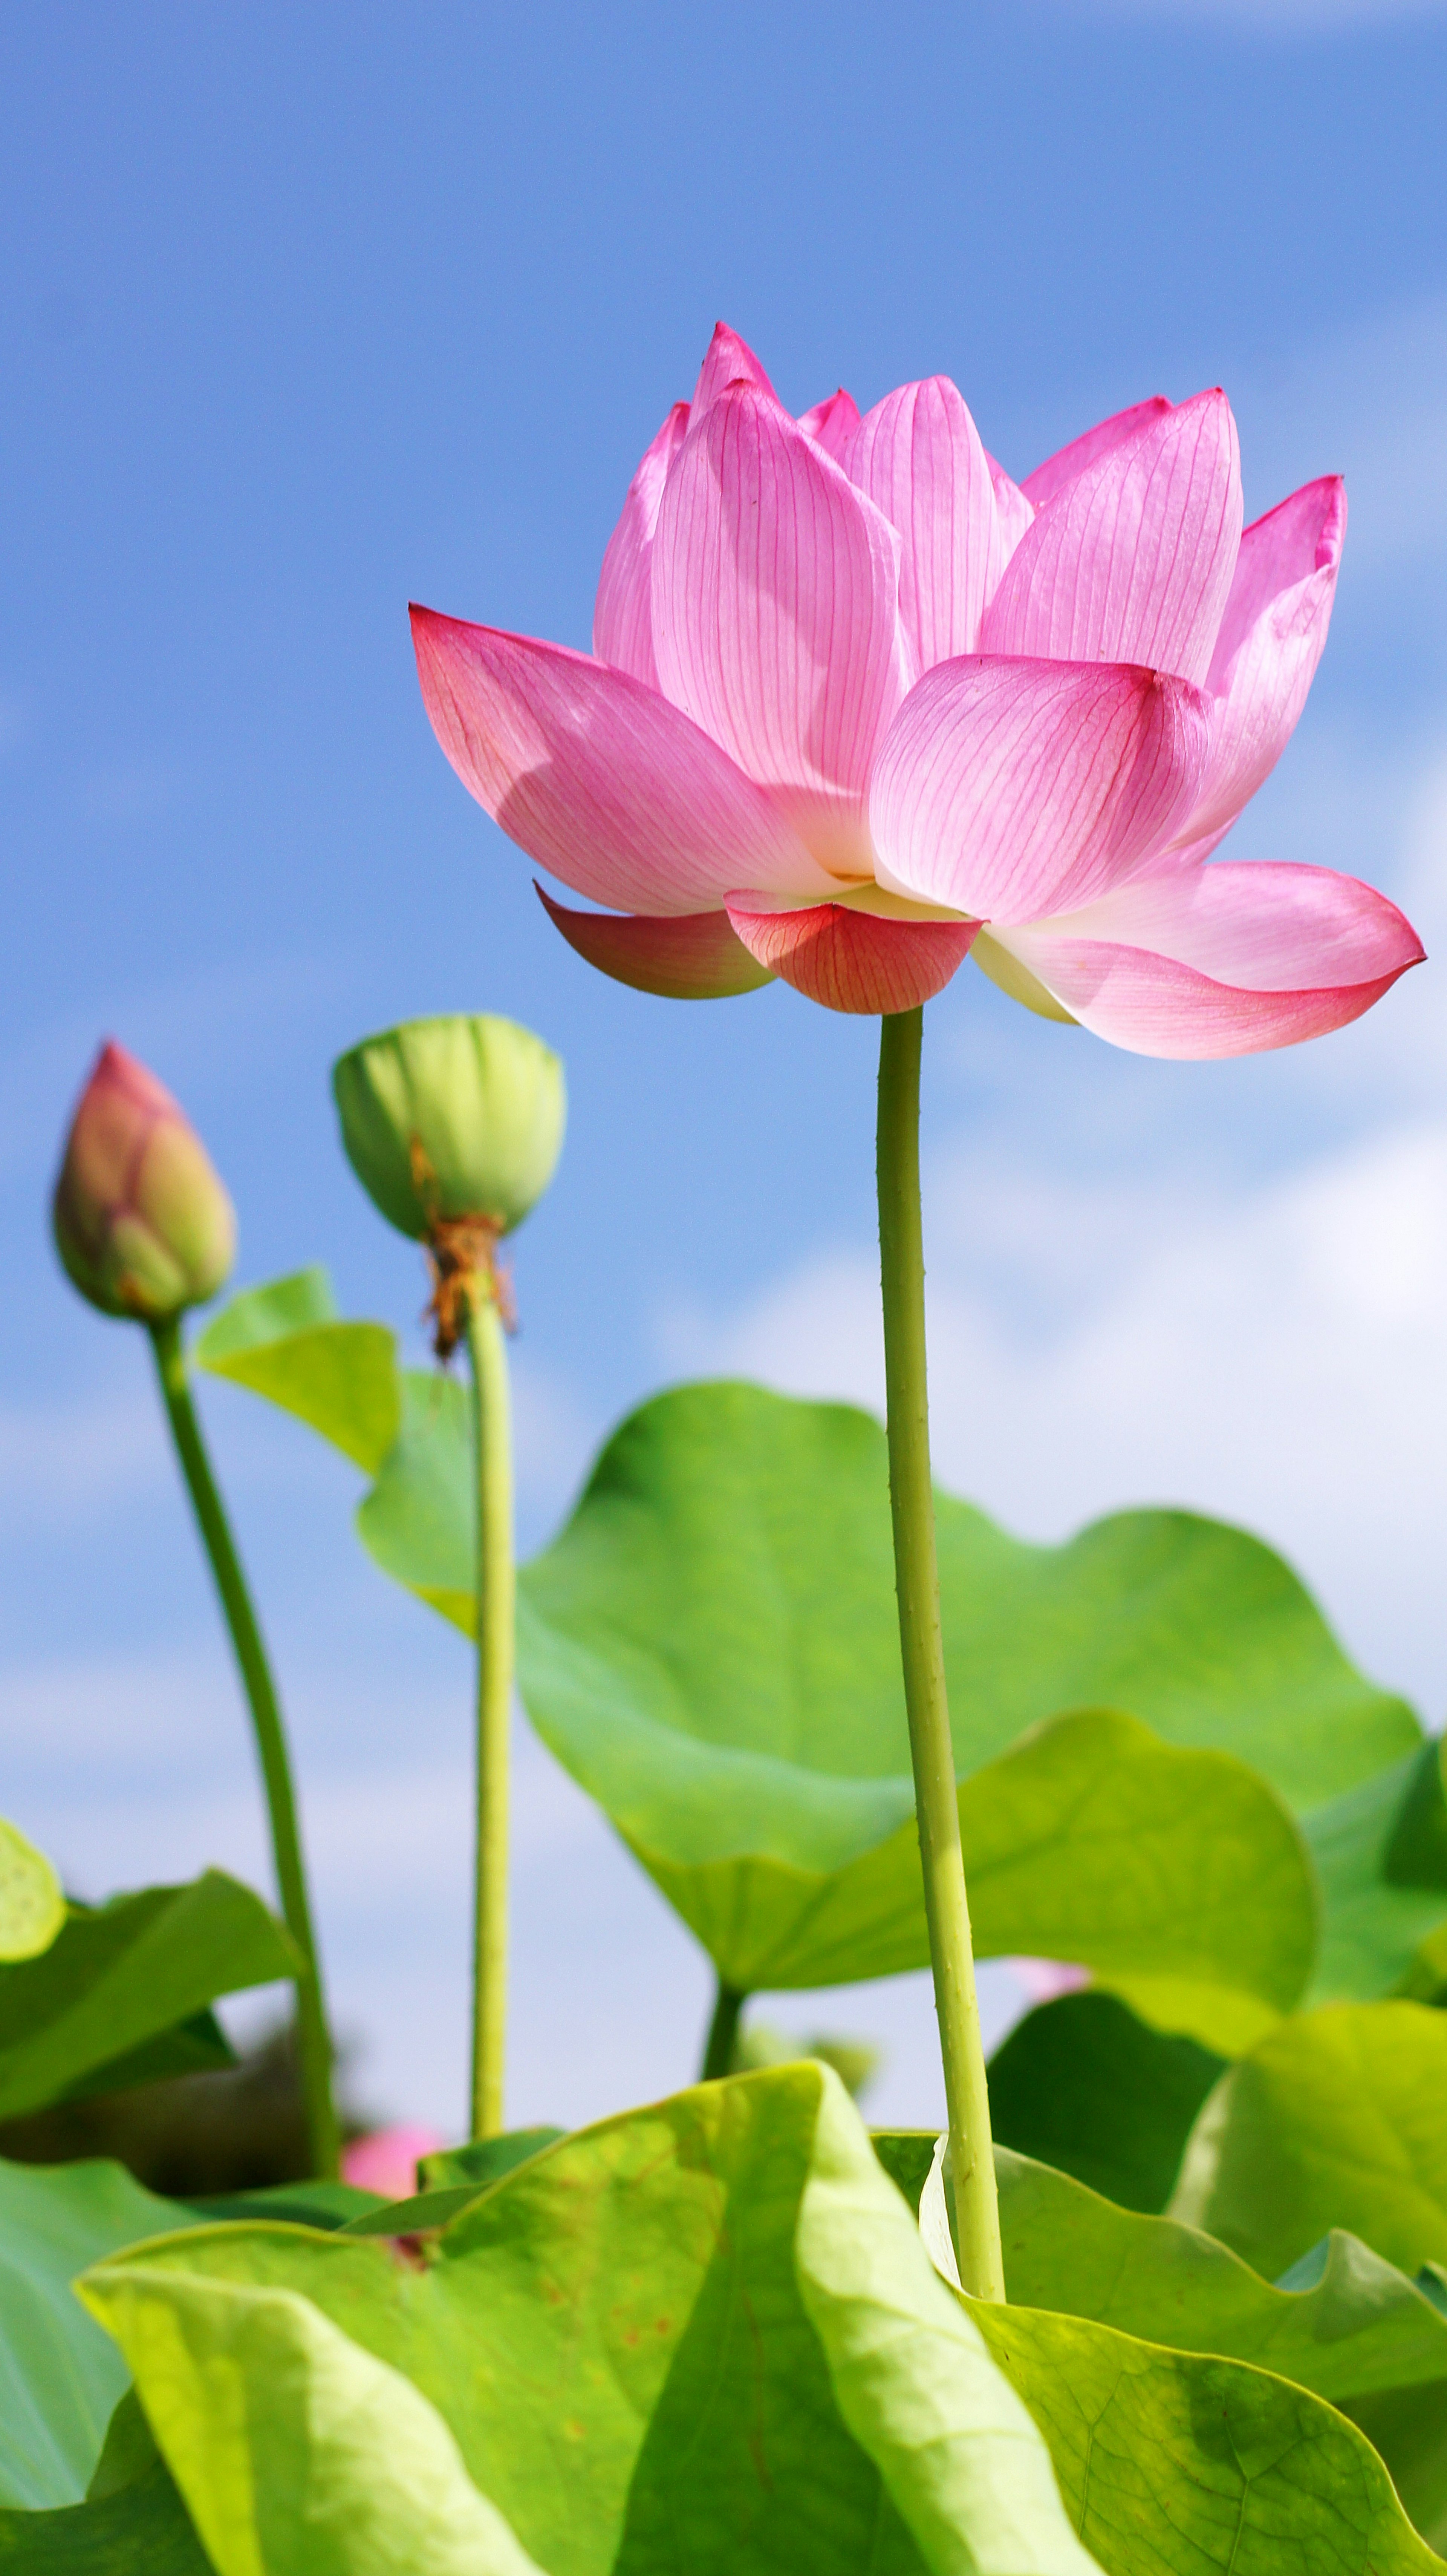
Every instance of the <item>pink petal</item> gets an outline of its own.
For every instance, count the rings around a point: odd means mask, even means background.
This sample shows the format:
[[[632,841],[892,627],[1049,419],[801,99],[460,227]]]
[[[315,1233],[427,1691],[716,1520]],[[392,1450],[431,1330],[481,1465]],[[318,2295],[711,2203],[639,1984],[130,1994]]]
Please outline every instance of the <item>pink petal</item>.
[[[1186,826],[1193,840],[1224,831],[1274,767],[1299,718],[1326,639],[1346,523],[1346,494],[1341,478],[1332,475],[1302,488],[1245,531],[1206,686],[1214,700],[1210,757],[1200,805]]]
[[[843,1013],[889,1014],[918,1007],[940,991],[961,965],[979,929],[978,922],[915,921],[871,914],[840,903],[827,902],[782,912],[768,912],[766,896],[738,893],[729,899],[728,916],[741,940],[758,961],[810,999]]]
[[[995,498],[996,523],[986,597],[992,597],[1005,567],[1033,520],[1036,512],[1030,500],[993,457],[986,452]]]
[[[379,2193],[386,2199],[398,2200],[412,2198],[418,2189],[417,2168],[421,2158],[438,2152],[447,2143],[440,2133],[426,2126],[402,2124],[352,2140],[342,2150],[342,2179],[352,2187]]]
[[[414,606],[411,621],[424,700],[439,741],[469,791],[534,860],[584,896],[622,909],[684,914],[715,906],[745,872],[782,892],[811,892],[829,884],[780,812],[689,719],[637,680],[570,649],[452,620]]]
[[[1136,404],[1099,423],[1039,465],[1021,486],[1036,511],[1042,510],[1095,459],[1128,441],[1141,427],[1164,416],[1172,407],[1167,398],[1158,395]]]
[[[593,645],[595,656],[656,689],[658,684],[651,634],[650,567],[654,531],[666,472],[687,431],[690,406],[677,402],[637,468],[604,558],[594,612]]]
[[[838,463],[843,463],[845,450],[861,422],[858,409],[851,395],[841,387],[834,395],[798,417],[798,428],[819,443]]]
[[[972,657],[937,666],[918,683],[896,717],[876,764],[870,814],[880,884],[995,922],[1030,922],[1103,894],[1163,846],[1197,797],[1208,741],[1206,702],[1198,690],[1165,674],[1129,666]]]
[[[870,498],[902,536],[898,614],[919,671],[976,648],[997,532],[994,489],[987,457],[970,414],[952,381],[939,377],[897,388],[865,417],[843,461],[852,482]]]
[[[1207,675],[1236,563],[1242,518],[1237,439],[1229,404],[1218,389],[1147,419],[1125,442],[1096,455],[1038,516],[1012,556],[985,617],[981,643],[987,652],[1142,663],[1202,683]]]
[[[653,633],[662,690],[776,798],[825,867],[838,876],[872,875],[865,811],[872,757],[905,690],[906,670],[896,617],[899,540],[893,529],[818,446],[753,388],[735,383],[693,425],[667,479],[655,540],[652,570]]]
[[[697,381],[690,409],[690,421],[698,422],[728,386],[741,380],[751,385],[779,410],[783,411],[771,383],[757,358],[741,337],[721,321],[716,326]]]
[[[754,990],[771,980],[770,974],[740,942],[723,910],[683,916],[647,916],[583,912],[561,906],[539,884],[535,889],[554,924],[577,953],[598,970],[635,989],[678,999],[720,998]]]
[[[1222,863],[1140,879],[1072,916],[997,933],[998,945],[1022,963],[1068,1013],[1097,1034],[1130,1051],[1181,1059],[1224,1057],[1292,1044],[1349,1023],[1369,1008],[1424,952],[1415,932],[1395,905],[1367,885],[1330,870],[1280,863]]]

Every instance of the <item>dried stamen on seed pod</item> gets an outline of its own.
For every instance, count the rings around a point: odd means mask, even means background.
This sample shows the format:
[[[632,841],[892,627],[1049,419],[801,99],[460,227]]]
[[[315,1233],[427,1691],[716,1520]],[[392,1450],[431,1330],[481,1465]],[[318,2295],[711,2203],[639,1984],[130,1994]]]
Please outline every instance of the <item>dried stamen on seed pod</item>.
[[[516,1313],[510,1273],[497,1261],[497,1246],[504,1229],[501,1220],[487,1216],[471,1215],[453,1219],[436,1218],[429,1227],[425,1247],[433,1282],[433,1294],[423,1314],[432,1322],[434,1353],[443,1363],[450,1359],[464,1335],[473,1299],[495,1305],[508,1332],[516,1330]]]

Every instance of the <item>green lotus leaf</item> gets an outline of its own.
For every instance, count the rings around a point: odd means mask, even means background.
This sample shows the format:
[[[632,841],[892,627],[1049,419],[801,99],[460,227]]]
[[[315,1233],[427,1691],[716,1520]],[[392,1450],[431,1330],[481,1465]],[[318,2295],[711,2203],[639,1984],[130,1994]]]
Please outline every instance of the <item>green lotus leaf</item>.
[[[1350,2234],[1335,2229],[1277,2284],[1269,2284],[1217,2240],[1171,2219],[1128,2214],[1057,2171],[996,2149],[1007,2288],[1013,2302],[1089,2318],[1152,2342],[1249,2361],[1314,2391],[1353,2417],[1382,2457],[1409,2515],[1435,2548],[1447,2541],[1447,2287],[1430,2268],[1411,2279]]]
[[[1222,2056],[1190,2039],[1151,2028],[1112,1994],[1092,1990],[1063,1996],[1029,2013],[997,2050],[988,2068],[992,2126],[997,2142],[1072,2176],[1126,2209],[1160,2212],[1170,2198],[1190,2130],[1205,2097],[1223,2070]]]
[[[1288,2380],[1239,2362],[1164,2348],[1092,2321],[1022,2307],[963,2302],[1047,2438],[1067,2511],[1086,2545],[1113,2576],[1154,2576],[1209,2569],[1231,2576],[1437,2576],[1441,2563],[1409,2522],[1384,2465],[1359,2429],[1324,2401]]]
[[[123,2262],[84,2284],[86,2300],[115,2336],[135,2377],[150,2426],[218,2576],[358,2576],[363,2569],[406,2568],[417,2576],[539,2576],[499,2513],[474,2486],[443,2418],[408,2377],[374,2356],[297,2291],[172,2271],[158,2280],[144,2264]]]
[[[190,1356],[197,1367],[244,1386],[306,1422],[367,1472],[376,1474],[396,1438],[400,1415],[395,1336],[381,1324],[338,1321],[328,1273],[318,1266],[232,1298],[199,1337]]]
[[[768,2567],[882,2576],[1088,2576],[1093,2565],[1062,2513],[1045,2444],[961,2305],[932,2275],[909,2211],[879,2166],[839,2079],[814,2063],[709,2085],[570,2137],[516,2167],[451,2225],[424,2269],[399,2265],[375,2242],[281,2227],[224,2227],[133,2250],[87,2273],[82,2293],[121,2338],[158,2440],[223,2576],[261,2562],[226,2556],[228,2516],[249,2532],[267,2515],[270,2572],[327,2576],[343,2562],[321,2553],[342,2494],[370,2513],[391,2470],[386,2412],[344,2367],[348,2345],[393,2387],[399,2378],[455,2444],[468,2481],[548,2576],[679,2566],[704,2576]],[[408,2569],[451,2568],[441,2549],[457,2487],[416,2481]],[[367,2437],[336,2464],[318,2441],[355,2388]],[[319,2516],[324,2538],[314,2562],[294,2553]],[[225,2403],[231,2456],[208,2425]]]
[[[1270,2283],[1221,2241],[1175,2219],[1122,2210],[1071,2177],[998,2147],[996,2159],[1008,2296],[1013,2303],[1089,2318],[1147,2341],[1249,2361],[1341,2405],[1382,2391],[1447,2382],[1447,2307],[1355,2236],[1335,2229],[1312,2254],[1309,2279],[1296,2286]]]
[[[1170,2213],[1221,2238],[1268,2278],[1284,2273],[1334,2228],[1347,2229],[1408,2273],[1427,2263],[1447,2267],[1447,2015],[1410,2001],[1388,2001],[1362,2005],[1330,2004],[1283,2022],[1220,2079],[1202,2108],[1187,2147]]]
[[[1313,1999],[1368,2000],[1396,1990],[1430,2002],[1447,1984],[1444,1912],[1447,1908],[1447,1807],[1443,1797],[1441,1743],[1430,1740],[1376,1774],[1303,1815],[1302,1824],[1326,1900],[1324,1938],[1313,1989]]]
[[[259,1898],[226,1874],[211,1869],[192,1882],[116,1897],[97,1909],[72,1907],[57,1939],[40,1957],[0,1967],[0,2119],[137,2078],[137,2066],[151,2076],[208,2061],[192,2017],[217,1996],[294,1976],[298,1958],[287,1935]],[[162,2047],[151,2046],[188,2021],[193,2028]]]
[[[475,1628],[474,1474],[470,1399],[464,1384],[440,1373],[402,1371],[399,1432],[372,1489],[357,1508],[357,1532],[379,1567],[470,1636]]]
[[[37,2511],[0,2510],[0,2569],[4,2576],[216,2576],[167,2470],[158,2464],[133,2484],[106,2497],[62,2508]]]
[[[795,1402],[743,1384],[685,1386],[643,1405],[607,1442],[567,1528],[520,1576],[518,1647],[522,1696],[544,1741],[603,1806],[735,1984],[827,1982],[871,1975],[924,1958],[921,1906],[886,1845],[913,1812],[897,1640],[884,1435],[874,1419],[847,1406]],[[1404,1890],[1383,1874],[1423,1735],[1409,1708],[1356,1673],[1290,1568],[1246,1533],[1178,1511],[1116,1514],[1055,1549],[1017,1541],[963,1502],[938,1497],[942,1605],[958,1770],[974,1774],[1043,1720],[1084,1707],[1128,1712],[1174,1747],[1238,1755],[1324,1832],[1329,1990],[1395,1983],[1447,1914],[1447,1890]],[[473,1626],[472,1470],[467,1392],[453,1380],[407,1372],[398,1436],[358,1514],[359,1533],[380,1566],[466,1632]],[[1234,2049],[1262,2025],[1194,2005],[1174,1965],[1165,1992],[1125,1989],[1146,2014]],[[1330,1811],[1342,1800],[1371,1820],[1342,1834]],[[819,1937],[797,1938],[790,1926],[819,1910]],[[1044,1925],[1025,1929],[1026,1947],[1047,1947]]]
[[[145,2191],[117,2164],[100,2160],[47,2169],[0,2161],[0,2505],[33,2509],[77,2506],[85,2496],[113,2410],[126,2384],[126,2371],[114,2345],[73,2297],[70,2284],[81,2270],[120,2247],[194,2222],[194,2213]]]

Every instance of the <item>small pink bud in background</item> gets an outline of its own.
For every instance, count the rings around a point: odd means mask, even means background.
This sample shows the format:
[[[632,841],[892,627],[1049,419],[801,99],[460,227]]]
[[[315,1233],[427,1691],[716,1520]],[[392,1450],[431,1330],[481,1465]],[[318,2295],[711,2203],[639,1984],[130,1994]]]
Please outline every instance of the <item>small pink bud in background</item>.
[[[167,1089],[137,1060],[112,1041],[103,1047],[75,1113],[53,1202],[53,1232],[62,1263],[78,1291],[101,1311],[153,1324],[169,1322],[187,1307],[213,1297],[228,1276],[235,1256],[235,1218],[230,1200],[194,1130]]]
[[[445,2143],[440,2133],[421,2125],[399,2125],[354,2139],[342,2149],[342,2177],[348,2184],[397,2200],[413,2197],[417,2190],[417,2167],[421,2158],[441,2150]]]

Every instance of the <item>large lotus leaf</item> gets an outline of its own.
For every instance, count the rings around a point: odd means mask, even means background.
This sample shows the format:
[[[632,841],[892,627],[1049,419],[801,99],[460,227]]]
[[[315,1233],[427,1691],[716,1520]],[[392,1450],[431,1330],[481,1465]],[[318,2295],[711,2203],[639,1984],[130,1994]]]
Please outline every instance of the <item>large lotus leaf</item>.
[[[1092,2321],[1022,2307],[963,2302],[1046,2436],[1067,2510],[1086,2545],[1113,2576],[1163,2576],[1215,2569],[1226,2576],[1440,2576],[1440,2561],[1409,2523],[1383,2463],[1357,2428],[1327,2403],[1292,2382],[1239,2362],[1167,2349]]]
[[[988,2068],[992,2127],[998,2142],[1082,2181],[1127,2209],[1159,2212],[1168,2203],[1195,2115],[1223,2068],[1222,2057],[1189,2038],[1152,2029],[1110,1993],[1089,1991],[1064,1995],[1026,2015],[997,2050]]]
[[[72,2506],[84,2499],[112,2411],[126,2383],[126,2371],[114,2346],[76,2301],[70,2286],[77,2273],[103,2256],[145,2237],[194,2224],[194,2213],[148,2193],[116,2163],[94,2161],[48,2169],[0,2162],[0,2505],[35,2508]]]
[[[729,1923],[728,1959],[713,1951],[729,1982],[821,1982],[883,1972],[873,1939],[801,1957],[775,1864],[831,1873],[883,1843],[907,1811],[908,1752],[899,1672],[884,1438],[878,1423],[850,1407],[795,1402],[743,1384],[684,1387],[641,1407],[607,1442],[569,1526],[520,1578],[518,1667],[529,1714],[555,1752],[614,1818],[656,1874],[699,1866],[674,1833],[682,1809],[701,1823],[768,1811],[775,1840],[758,1845],[747,1822],[728,1853],[728,1884],[690,1890],[692,1923]],[[1356,1674],[1295,1576],[1271,1551],[1241,1532],[1180,1512],[1118,1514],[1057,1549],[1017,1542],[967,1505],[938,1497],[942,1597],[957,1760],[962,1773],[996,1757],[1030,1725],[1065,1708],[1096,1704],[1127,1709],[1172,1742],[1240,1753],[1291,1803],[1317,1806],[1418,1752],[1422,1737],[1409,1708]],[[466,1389],[452,1380],[407,1372],[399,1435],[357,1520],[376,1562],[467,1632],[474,1617],[471,1437]],[[1349,1918],[1332,1952],[1339,1973],[1372,1979],[1381,1938],[1368,1888],[1346,1890]],[[1414,1936],[1447,1911],[1414,1897]],[[672,1810],[664,1836],[649,1819]]]
[[[1270,1792],[1232,1757],[1167,1748],[1134,1720],[1108,1711],[1078,1711],[1039,1727],[960,1785],[960,1823],[978,1956],[1038,1953],[1083,1961],[1167,2027],[1193,2032],[1228,2053],[1248,2042],[1296,2000],[1309,1973],[1316,1933],[1315,1893],[1294,1826]],[[713,1957],[725,1981],[741,1990],[827,1984],[921,1966],[928,1960],[910,1782],[823,1783],[756,1755],[697,1767],[717,1785],[712,1801],[675,1761],[660,1788],[635,1770],[635,1803],[625,1804],[621,1763],[610,1773],[611,1809],[618,1829]],[[857,1847],[885,1807],[886,1792],[903,1821],[879,1840]]]
[[[1414,2002],[1391,2001],[1364,2005],[1327,2005],[1282,2023],[1220,2079],[1197,2118],[1171,2205],[1172,2215],[1211,2232],[1269,2278],[1282,2274],[1333,2228],[1347,2229],[1409,2273],[1425,2263],[1447,2266],[1447,2015]]]
[[[767,2569],[878,2576],[1087,2576],[1091,2565],[1062,2514],[1045,2449],[1028,2413],[987,2358],[977,2328],[929,2270],[911,2214],[875,2161],[853,2105],[829,2069],[805,2063],[704,2087],[565,2139],[492,2185],[441,2238],[436,2259],[420,2271],[394,2262],[377,2243],[277,2227],[218,2228],[130,2253],[88,2274],[84,2294],[121,2332],[163,2449],[200,2519],[200,2484],[187,2485],[191,2414],[178,2430],[167,2411],[181,2341],[214,2348],[225,2301],[292,2299],[411,2383],[450,2429],[469,2477],[548,2576],[636,2576],[673,2567],[708,2576]],[[275,2491],[306,2499],[308,2471],[295,2421],[275,2426],[261,2365],[256,2400],[232,2411],[237,2449]]]
[[[168,2472],[158,2464],[128,2487],[94,2501],[43,2511],[0,2510],[0,2576],[215,2576],[214,2566],[204,2551]]]
[[[539,2576],[498,2512],[473,2485],[444,2418],[409,2379],[364,2348],[297,2290],[172,2270],[159,2276],[144,2263],[123,2262],[84,2284],[86,2299],[116,2338],[135,2377],[150,2426],[218,2576],[371,2576],[405,2568],[411,2576]]]
[[[567,1648],[605,1664],[651,1719],[705,1741],[773,1753],[843,1777],[874,1777],[904,1768],[905,1727],[899,1678],[884,1433],[874,1418],[846,1406],[797,1402],[743,1384],[686,1386],[643,1405],[607,1442],[570,1524],[523,1578],[529,1607]],[[1078,1704],[1125,1707],[1171,1742],[1222,1747],[1247,1759],[1292,1803],[1320,1802],[1421,1743],[1411,1710],[1355,1673],[1291,1570],[1255,1539],[1182,1512],[1123,1513],[1094,1525],[1060,1548],[1016,1541],[967,1504],[939,1497],[941,1589],[956,1745],[962,1771],[994,1756],[1037,1719]]]
[[[193,1882],[119,1896],[97,1909],[72,1908],[58,1938],[42,1956],[0,1968],[0,2119],[105,2086],[119,2072],[135,2079],[136,2053],[220,1995],[294,1976],[298,1957],[284,1929],[254,1894],[224,1873],[210,1869]],[[161,2052],[142,2062],[148,2073],[171,2070],[173,2058]]]
[[[1267,2281],[1221,2241],[1177,2220],[1122,2210],[1065,2174],[997,2146],[996,2163],[1007,2291],[1011,2302],[1095,2320],[1150,2342],[1247,2361],[1294,2381],[1339,2405],[1382,2391],[1447,2382],[1447,2307],[1352,2234],[1334,2230],[1314,2253],[1309,2285],[1289,2287]]]
[[[1385,2462],[1411,2519],[1436,2548],[1447,2538],[1447,2287],[1429,2268],[1412,2281],[1352,2236],[1335,2231],[1280,2283],[1270,2285],[1220,2242],[1178,2222],[1126,2212],[1059,2171],[997,2145],[995,2155],[1007,2292],[1014,2305],[1084,2318],[1171,2348],[1251,2362],[1324,2396],[1361,2426]],[[932,2171],[933,2136],[912,2131],[874,2134],[875,2151],[914,2208]],[[998,2089],[991,2069],[992,2114]]]
[[[1447,1902],[1447,1805],[1444,1801],[1441,1742],[1429,1742],[1301,1818],[1325,1897],[1325,1932],[1312,1993],[1316,1999],[1367,2000],[1397,1989],[1429,2002],[1447,1983],[1447,1959],[1442,1928]]]
[[[192,1359],[202,1369],[247,1387],[305,1421],[371,1474],[379,1469],[396,1435],[399,1419],[395,1336],[379,1323],[339,1321],[328,1275],[320,1265],[234,1297],[212,1320],[193,1348]]]

